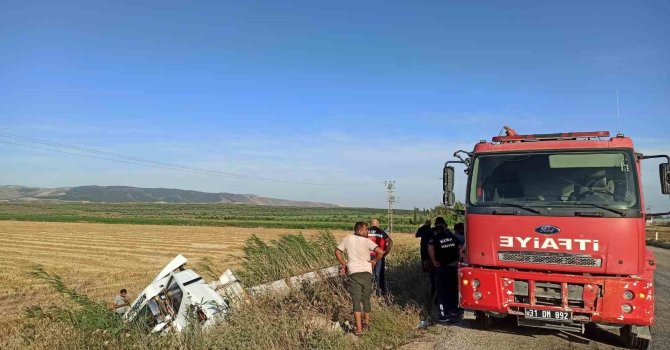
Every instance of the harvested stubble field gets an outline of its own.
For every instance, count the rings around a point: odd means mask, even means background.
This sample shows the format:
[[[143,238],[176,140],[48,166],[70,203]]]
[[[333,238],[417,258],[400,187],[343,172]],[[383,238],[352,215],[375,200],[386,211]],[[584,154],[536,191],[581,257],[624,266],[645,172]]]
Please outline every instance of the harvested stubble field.
[[[664,225],[654,225],[650,226],[647,226],[646,233],[647,245],[654,246],[667,249],[670,249],[670,226]]]
[[[44,265],[45,269],[62,276],[69,285],[97,300],[111,301],[120,288],[128,288],[131,299],[135,297],[169,260],[180,253],[188,258],[190,266],[196,268],[203,258],[209,258],[215,268],[223,269],[236,266],[239,262],[240,251],[246,239],[255,234],[263,240],[272,240],[284,234],[301,232],[308,237],[316,234],[319,230],[262,229],[223,227],[194,227],[141,225],[0,221],[0,251],[3,268],[0,272],[0,312],[3,316],[2,329],[17,330],[24,306],[56,304],[60,297],[42,284],[37,283],[26,274],[34,264]],[[347,231],[332,231],[337,238],[346,235]],[[410,235],[403,235],[407,242],[411,242]]]
[[[646,238],[651,240],[655,239],[656,235],[657,232],[659,241],[661,241],[670,242],[670,226],[655,225],[653,226],[648,226],[646,232]]]

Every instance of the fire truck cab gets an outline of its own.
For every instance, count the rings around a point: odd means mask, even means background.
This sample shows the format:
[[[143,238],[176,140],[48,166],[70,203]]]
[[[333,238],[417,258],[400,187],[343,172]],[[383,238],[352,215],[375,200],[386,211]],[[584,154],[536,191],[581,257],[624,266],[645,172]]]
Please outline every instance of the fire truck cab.
[[[641,182],[641,160],[652,158],[665,158],[666,162],[659,166],[662,194],[670,194],[670,158],[666,155],[645,156],[635,152],[632,140],[620,134],[610,138],[609,132],[580,132],[534,135],[519,135],[507,126],[507,135],[494,137],[491,142],[479,141],[471,152],[458,151],[453,155],[459,160],[447,161],[444,170],[444,202],[447,207],[454,207],[454,164],[464,164],[468,180],[464,205],[466,240],[465,256],[459,270],[460,306],[475,315],[475,325],[484,328],[490,324],[492,317],[516,316],[518,325],[582,332],[589,323],[619,328],[622,339],[630,348],[646,349],[651,339],[650,327],[654,324],[654,254],[646,246],[645,231],[646,219],[657,214],[645,213]]]

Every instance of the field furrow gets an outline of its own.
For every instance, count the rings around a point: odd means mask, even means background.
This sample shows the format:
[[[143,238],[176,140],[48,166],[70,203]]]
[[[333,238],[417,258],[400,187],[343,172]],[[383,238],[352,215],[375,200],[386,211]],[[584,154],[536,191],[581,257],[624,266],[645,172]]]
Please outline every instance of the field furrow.
[[[46,270],[61,275],[69,285],[100,301],[111,302],[119,288],[127,288],[133,298],[156,275],[165,264],[178,254],[182,254],[188,258],[191,266],[196,265],[204,258],[208,258],[215,264],[214,268],[223,270],[237,265],[245,241],[254,233],[264,240],[276,239],[283,234],[302,232],[307,236],[315,234],[319,230],[175,226],[111,224],[30,222],[25,221],[0,221],[0,253],[3,269],[0,273],[0,314],[4,315],[3,325],[18,320],[25,306],[57,304],[63,301],[47,287],[27,275],[34,264],[42,265]],[[336,231],[335,235],[342,236],[345,231]]]

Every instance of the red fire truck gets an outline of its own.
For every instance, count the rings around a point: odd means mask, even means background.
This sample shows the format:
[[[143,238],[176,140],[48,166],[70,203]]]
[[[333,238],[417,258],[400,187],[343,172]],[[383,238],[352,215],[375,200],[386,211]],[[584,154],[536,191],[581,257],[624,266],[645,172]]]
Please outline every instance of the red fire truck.
[[[646,247],[645,226],[648,217],[670,213],[646,213],[642,194],[640,161],[652,158],[665,158],[666,163],[660,164],[662,194],[670,194],[670,158],[666,155],[644,155],[635,152],[632,140],[620,134],[610,138],[609,132],[577,132],[550,134],[520,135],[506,126],[506,136],[493,137],[492,142],[480,141],[472,152],[458,151],[454,154],[457,160],[446,162],[444,170],[444,202],[447,207],[454,207],[454,164],[464,164],[468,180],[464,205],[466,236],[465,256],[459,270],[460,306],[473,316],[476,327],[487,328],[493,318],[516,317],[518,325],[583,332],[589,324],[619,328],[622,339],[630,348],[647,349],[651,338],[650,326],[654,325],[654,254]]]

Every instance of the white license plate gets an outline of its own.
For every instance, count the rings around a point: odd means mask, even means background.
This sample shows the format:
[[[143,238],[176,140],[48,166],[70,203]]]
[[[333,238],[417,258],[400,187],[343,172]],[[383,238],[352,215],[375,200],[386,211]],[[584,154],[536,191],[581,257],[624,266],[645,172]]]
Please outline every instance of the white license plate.
[[[562,321],[567,321],[572,319],[572,313],[567,311],[542,310],[535,309],[531,309],[525,308],[525,317],[530,318],[549,320]]]

